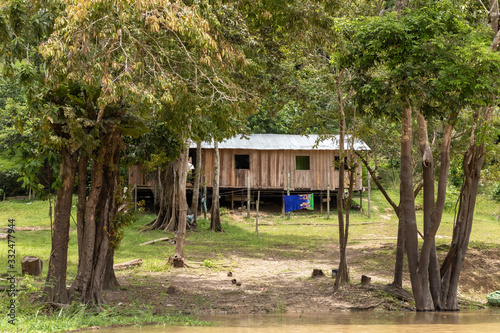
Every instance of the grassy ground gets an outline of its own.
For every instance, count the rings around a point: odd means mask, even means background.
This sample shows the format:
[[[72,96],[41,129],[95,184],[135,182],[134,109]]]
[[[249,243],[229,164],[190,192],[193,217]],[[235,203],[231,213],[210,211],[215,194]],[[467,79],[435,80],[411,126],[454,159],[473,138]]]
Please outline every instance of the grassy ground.
[[[332,212],[329,219],[317,212],[293,212],[290,221],[277,212],[269,211],[260,217],[259,237],[255,236],[255,218],[248,219],[237,213],[223,215],[223,227],[226,233],[215,233],[208,231],[209,221],[201,219],[196,232],[188,232],[185,253],[189,261],[202,263],[207,268],[214,270],[220,269],[221,264],[232,266],[231,259],[237,256],[247,258],[276,258],[287,260],[314,258],[322,254],[328,256],[337,243],[336,212]],[[153,321],[187,324],[200,324],[189,318],[179,317],[175,311],[154,314],[146,304],[132,308],[109,308],[97,315],[90,315],[77,306],[46,316],[46,309],[32,300],[42,287],[43,281],[17,275],[20,291],[17,301],[17,331],[63,331],[75,328],[113,324],[143,323]],[[360,249],[361,255],[352,257],[352,273],[366,269],[375,269],[388,278],[392,275],[392,260],[380,260],[386,255],[393,256],[396,239],[397,218],[378,191],[372,191],[372,214],[370,219],[365,212],[351,212],[350,246],[357,247],[383,240],[384,247]],[[20,271],[20,260],[26,255],[39,256],[44,263],[43,276],[47,273],[48,260],[51,249],[49,207],[49,201],[8,200],[0,203],[0,229],[6,228],[9,219],[15,219],[16,233],[15,246],[16,264]],[[173,254],[174,246],[140,246],[142,242],[166,236],[164,231],[140,232],[144,225],[153,219],[154,215],[143,215],[140,220],[126,230],[123,241],[115,255],[115,264],[139,258],[143,259],[143,265],[125,273],[118,272],[119,277],[124,274],[141,276],[159,272],[168,272],[172,270],[167,264],[167,258]],[[500,222],[494,212],[499,203],[479,196],[471,240],[472,246],[477,249],[500,249]],[[73,219],[70,234],[70,246],[68,256],[68,285],[72,282],[77,270],[77,246],[76,225]],[[453,210],[448,210],[443,217],[443,221],[436,240],[438,245],[446,246],[450,243],[453,225]],[[7,262],[7,241],[0,241],[0,262]],[[8,331],[13,329],[6,317],[0,320],[0,330]],[[6,294],[2,293],[0,303],[1,309],[6,309],[9,301]],[[0,274],[6,272],[3,264]],[[397,199],[397,192],[390,193]],[[362,207],[367,208],[366,201]]]

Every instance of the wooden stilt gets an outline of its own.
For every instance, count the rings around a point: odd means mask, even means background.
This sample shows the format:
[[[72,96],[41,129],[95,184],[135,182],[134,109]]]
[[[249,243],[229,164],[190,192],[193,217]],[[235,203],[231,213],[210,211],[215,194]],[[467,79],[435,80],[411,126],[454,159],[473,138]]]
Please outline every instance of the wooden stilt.
[[[250,212],[251,198],[251,194],[250,177],[250,171],[248,171],[247,189],[247,218],[250,218]]]
[[[323,214],[323,194],[321,190],[320,193],[320,214]]]
[[[364,210],[363,209],[362,206],[363,208],[362,204],[363,196],[363,191],[361,188],[360,193],[360,211]]]
[[[285,216],[285,202],[284,197],[285,193],[284,195],[284,190],[282,190],[282,198],[283,202],[282,209],[282,214],[284,218]]]
[[[256,204],[256,232],[258,238],[259,236],[258,224],[259,222],[259,211],[260,195],[260,191],[259,189]]]
[[[328,173],[328,177],[327,194],[327,219],[329,219],[330,215],[330,173]]]
[[[137,186],[138,170],[138,166],[135,166],[134,184],[134,210],[137,210]]]
[[[204,206],[203,204],[204,217],[205,221],[207,218],[207,211],[206,207],[207,203],[207,189],[206,182],[206,178],[204,175],[204,182],[203,180],[204,186]]]
[[[287,177],[287,194],[289,197],[290,193],[290,173],[288,170]],[[292,213],[288,212],[287,219],[290,219],[291,214]]]

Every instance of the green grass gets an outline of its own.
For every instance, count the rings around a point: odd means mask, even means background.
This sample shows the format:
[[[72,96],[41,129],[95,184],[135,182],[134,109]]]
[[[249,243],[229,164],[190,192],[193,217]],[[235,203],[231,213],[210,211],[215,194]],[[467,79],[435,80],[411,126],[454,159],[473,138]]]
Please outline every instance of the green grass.
[[[327,253],[338,244],[338,232],[336,211],[331,212],[329,220],[325,213],[300,211],[293,212],[290,221],[279,214],[261,218],[258,238],[255,234],[255,218],[237,220],[229,214],[223,215],[222,226],[226,233],[215,233],[208,230],[210,221],[199,219],[197,231],[187,233],[185,254],[189,261],[201,262],[205,269],[220,270],[221,264],[232,265],[231,257],[270,258],[286,260],[312,258],[319,253]],[[109,308],[99,314],[85,313],[76,307],[49,315],[43,314],[38,303],[33,302],[33,298],[43,287],[43,279],[36,280],[18,277],[25,290],[19,295],[18,323],[15,327],[19,331],[62,331],[82,327],[118,324],[143,323],[151,321],[169,323],[191,323],[190,319],[175,316],[153,315],[149,307],[139,306],[129,314],[118,308]],[[355,211],[351,212],[350,245],[372,241],[388,244],[379,249],[367,249],[358,260],[358,265],[368,269],[387,270],[387,275],[391,274],[392,262],[380,263],[380,252],[393,258],[394,250],[390,244],[396,243],[397,218],[386,202],[381,193],[375,190],[372,194],[372,213],[369,219],[366,213],[367,205],[363,203],[364,212]],[[35,231],[18,230],[15,235],[17,264],[26,255],[39,256],[44,262],[44,278],[47,273],[48,258],[51,252],[49,206],[49,201],[7,200],[0,203],[0,228],[5,229],[9,219],[14,218],[16,227],[40,227]],[[125,230],[124,239],[115,254],[115,264],[139,258],[143,259],[143,265],[117,274],[129,274],[143,276],[150,272],[165,272],[172,269],[167,264],[168,257],[174,254],[175,246],[165,242],[144,246],[139,245],[147,241],[168,236],[164,231],[140,232],[146,223],[150,222],[155,216],[146,214]],[[482,249],[500,248],[500,222],[490,211],[499,205],[481,194],[478,199],[470,245]],[[68,284],[72,283],[77,271],[78,259],[76,224],[72,219],[68,257]],[[453,225],[453,211],[444,213],[441,226],[438,232],[437,245],[450,243]],[[0,262],[7,262],[7,243],[0,240]],[[8,299],[4,293],[0,296],[0,306],[6,309]],[[0,331],[10,331],[6,320],[0,319]],[[398,193],[393,190],[390,195],[397,201]],[[7,266],[3,264],[0,274],[5,272]],[[116,319],[111,318],[111,313],[117,313]],[[421,210],[417,216],[421,218]]]
[[[0,332],[65,332],[71,330],[93,327],[97,326],[101,327],[110,326],[133,326],[140,327],[144,325],[153,323],[163,326],[177,325],[192,326],[207,326],[209,323],[197,320],[187,316],[174,314],[166,315],[153,315],[154,309],[147,307],[141,310],[133,309],[125,309],[118,307],[104,307],[103,311],[97,312],[84,308],[74,302],[70,307],[58,310],[52,313],[46,314],[40,309],[33,314],[20,314],[16,316],[16,320],[14,325],[9,323],[9,317],[0,317]]]
[[[50,228],[49,204],[49,200],[30,200],[26,199],[18,200],[12,200],[7,198],[7,200],[0,202],[0,226],[6,226],[8,219],[15,219],[16,227],[33,227]],[[74,208],[73,217],[76,217]],[[52,206],[54,206],[54,200],[52,200]],[[72,224],[77,223],[72,220]]]

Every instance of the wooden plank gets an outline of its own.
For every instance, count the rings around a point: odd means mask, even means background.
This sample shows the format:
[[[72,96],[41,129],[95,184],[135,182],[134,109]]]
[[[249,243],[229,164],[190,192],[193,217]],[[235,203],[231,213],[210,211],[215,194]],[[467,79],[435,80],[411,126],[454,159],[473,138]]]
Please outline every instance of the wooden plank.
[[[333,166],[334,156],[338,156],[338,152],[314,150],[274,150],[270,151],[264,150],[253,150],[221,149],[221,177],[220,182],[222,187],[233,188],[247,188],[247,171],[235,170],[234,165],[234,154],[249,155],[252,187],[266,189],[287,189],[287,172],[290,172],[290,187],[292,191],[299,188],[326,191],[328,181],[330,181],[330,190],[338,189],[338,171]],[[213,168],[214,158],[213,149],[203,149],[202,173],[207,178],[207,187],[213,187]],[[310,170],[296,170],[296,156],[310,156]],[[358,163],[355,186],[355,190],[362,190],[363,182],[361,178],[362,165]],[[132,180],[133,172],[128,176]]]

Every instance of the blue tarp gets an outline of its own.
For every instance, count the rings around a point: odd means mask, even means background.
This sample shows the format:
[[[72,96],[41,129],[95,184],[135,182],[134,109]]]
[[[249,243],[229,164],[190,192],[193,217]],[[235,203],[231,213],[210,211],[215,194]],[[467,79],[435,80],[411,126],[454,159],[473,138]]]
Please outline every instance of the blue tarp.
[[[303,195],[286,195],[284,196],[285,206],[285,213],[296,210],[305,209],[310,210],[314,210],[314,203],[313,194],[305,194]]]

